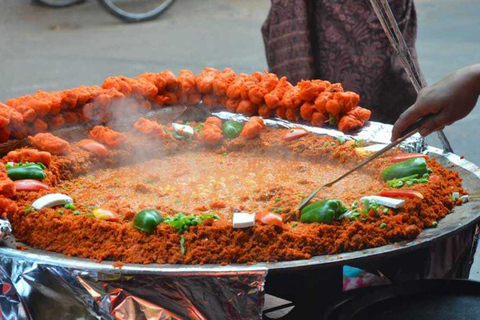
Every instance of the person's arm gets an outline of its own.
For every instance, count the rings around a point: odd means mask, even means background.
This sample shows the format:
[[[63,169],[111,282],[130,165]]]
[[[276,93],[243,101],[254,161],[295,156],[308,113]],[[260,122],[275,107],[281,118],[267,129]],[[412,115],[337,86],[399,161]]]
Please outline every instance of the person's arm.
[[[459,69],[434,85],[427,87],[421,90],[415,103],[401,115],[394,125],[392,133],[392,141],[401,137],[404,130],[421,118],[427,116],[431,116],[420,126],[420,134],[425,137],[434,131],[443,129],[447,125],[451,124],[463,118],[469,114],[474,107],[480,94],[480,64],[476,64]]]

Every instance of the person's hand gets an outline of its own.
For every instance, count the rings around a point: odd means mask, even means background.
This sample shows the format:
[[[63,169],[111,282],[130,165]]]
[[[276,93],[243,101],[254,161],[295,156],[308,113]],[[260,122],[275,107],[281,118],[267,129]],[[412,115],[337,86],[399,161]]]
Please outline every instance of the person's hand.
[[[445,126],[461,119],[468,115],[474,107],[480,94],[480,64],[466,67],[456,71],[434,85],[425,88],[420,91],[416,101],[410,108],[403,112],[394,125],[392,132],[392,141],[402,137],[403,131],[422,117],[429,116],[420,127],[420,134],[425,137],[434,131],[443,129]]]

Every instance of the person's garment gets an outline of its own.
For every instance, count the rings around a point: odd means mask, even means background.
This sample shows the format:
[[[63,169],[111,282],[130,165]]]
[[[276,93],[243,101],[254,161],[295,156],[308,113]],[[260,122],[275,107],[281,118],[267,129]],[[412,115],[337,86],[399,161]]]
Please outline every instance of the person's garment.
[[[393,123],[403,111],[415,101],[416,93],[398,60],[374,12],[369,0],[271,0],[272,4],[268,17],[262,28],[269,70],[281,76],[287,76],[293,84],[302,79],[320,78],[332,82],[341,82],[345,90],[355,91],[361,95],[361,105],[372,110],[372,120],[389,123]],[[390,0],[389,2],[413,56],[417,60],[415,45],[417,22],[413,0]]]

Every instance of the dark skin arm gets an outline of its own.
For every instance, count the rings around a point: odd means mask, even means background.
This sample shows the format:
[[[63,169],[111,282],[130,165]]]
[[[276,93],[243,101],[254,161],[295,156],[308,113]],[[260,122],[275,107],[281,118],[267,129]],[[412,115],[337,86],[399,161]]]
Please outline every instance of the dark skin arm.
[[[404,130],[409,126],[425,116],[430,116],[420,127],[420,134],[425,137],[434,131],[440,130],[449,125],[463,118],[469,114],[476,105],[480,92],[480,63],[462,68],[454,72],[439,82],[421,90],[415,103],[401,115],[394,125],[392,132],[392,141],[401,137]]]

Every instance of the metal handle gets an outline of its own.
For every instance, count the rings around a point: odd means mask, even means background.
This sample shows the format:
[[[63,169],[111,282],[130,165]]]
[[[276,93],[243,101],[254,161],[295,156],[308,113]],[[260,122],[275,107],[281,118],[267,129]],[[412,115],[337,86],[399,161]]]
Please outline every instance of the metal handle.
[[[427,84],[422,79],[418,70],[418,68],[413,59],[403,36],[399,28],[395,18],[387,0],[370,0],[374,10],[389,40],[392,47],[396,53],[417,93]],[[437,134],[445,152],[453,152],[453,150],[448,139],[441,129]]]

